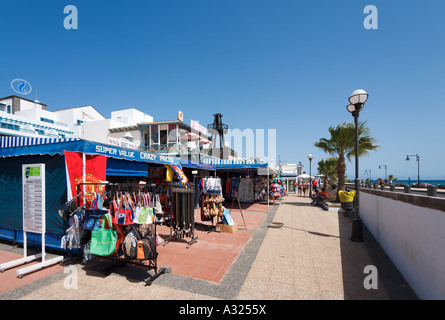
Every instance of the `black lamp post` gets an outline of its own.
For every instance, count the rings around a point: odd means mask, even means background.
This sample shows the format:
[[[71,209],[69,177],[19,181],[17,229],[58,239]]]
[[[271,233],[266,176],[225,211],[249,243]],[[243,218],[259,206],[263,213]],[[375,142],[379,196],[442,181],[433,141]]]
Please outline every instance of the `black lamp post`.
[[[379,168],[380,170],[383,166],[385,169],[385,180],[387,180],[387,165],[383,164],[384,165],[379,165]]]
[[[420,159],[418,154],[416,154],[414,155],[407,155],[406,161],[410,161],[410,157],[414,157],[415,156],[416,158],[417,164],[418,162],[418,179],[417,188],[420,188]]]
[[[310,163],[309,164],[309,182],[310,180],[309,187],[309,196],[312,200],[312,184],[311,167],[311,162],[313,158],[314,157],[310,154],[309,153],[308,158]]]
[[[365,174],[369,173],[369,182],[371,183],[372,178],[371,175],[371,169],[366,169],[365,172]]]
[[[354,217],[352,221],[352,232],[350,240],[358,242],[363,242],[362,222],[360,218],[359,209],[359,193],[360,189],[359,184],[359,148],[358,144],[359,140],[358,123],[359,113],[364,107],[364,105],[368,98],[368,94],[363,90],[359,89],[352,93],[349,99],[349,104],[346,109],[351,113],[354,118],[355,128],[355,191],[356,189],[355,213]]]

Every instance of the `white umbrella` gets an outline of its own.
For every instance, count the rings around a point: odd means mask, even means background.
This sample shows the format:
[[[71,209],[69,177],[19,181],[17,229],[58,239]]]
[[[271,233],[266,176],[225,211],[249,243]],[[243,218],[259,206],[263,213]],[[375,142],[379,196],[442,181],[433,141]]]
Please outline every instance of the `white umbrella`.
[[[185,134],[181,137],[184,138],[191,140],[197,140],[199,139],[199,135],[195,133],[191,132],[189,132]]]

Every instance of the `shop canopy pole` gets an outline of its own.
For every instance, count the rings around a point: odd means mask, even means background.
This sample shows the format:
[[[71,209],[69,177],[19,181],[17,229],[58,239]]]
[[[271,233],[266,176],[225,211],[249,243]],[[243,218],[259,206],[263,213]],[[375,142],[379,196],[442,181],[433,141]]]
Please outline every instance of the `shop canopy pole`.
[[[82,167],[83,183],[86,183],[86,157],[85,153],[82,153]],[[84,205],[85,207],[86,203],[85,186],[84,184],[82,187],[83,206]]]
[[[267,166],[267,191],[268,207],[268,213],[269,211],[269,200],[270,196],[269,191],[269,163]]]

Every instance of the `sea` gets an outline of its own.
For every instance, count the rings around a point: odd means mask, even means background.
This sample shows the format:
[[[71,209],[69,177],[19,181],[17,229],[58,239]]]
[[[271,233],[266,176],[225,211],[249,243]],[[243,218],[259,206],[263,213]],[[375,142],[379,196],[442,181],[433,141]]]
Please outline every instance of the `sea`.
[[[420,183],[421,183],[433,185],[439,185],[444,186],[445,184],[445,180],[422,180],[421,178]],[[409,180],[395,180],[397,181],[393,181],[393,183],[394,185],[399,184],[403,184],[407,185],[409,184]],[[410,181],[411,185],[413,184],[417,184],[417,179],[411,179]],[[372,180],[373,183],[377,182],[377,180]]]

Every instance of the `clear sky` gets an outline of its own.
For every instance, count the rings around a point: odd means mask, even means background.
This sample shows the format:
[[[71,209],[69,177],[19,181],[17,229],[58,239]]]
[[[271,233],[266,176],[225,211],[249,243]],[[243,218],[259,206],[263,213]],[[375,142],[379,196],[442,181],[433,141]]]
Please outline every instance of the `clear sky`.
[[[353,119],[346,109],[349,95],[356,89],[364,89],[371,95],[359,119],[365,120],[381,149],[360,160],[361,179],[366,169],[371,169],[373,178],[384,177],[384,170],[377,169],[380,164],[388,165],[388,174],[393,174],[400,179],[417,179],[417,162],[405,160],[407,154],[420,154],[421,179],[445,179],[444,136],[445,43],[445,2],[441,0],[417,1],[338,0],[334,1],[264,0],[143,0],[127,1],[25,0],[27,1],[0,1],[0,37],[2,44],[0,55],[0,97],[13,94],[10,84],[13,79],[21,78],[31,82],[34,91],[26,97],[34,100],[37,89],[39,101],[48,105],[48,110],[87,105],[92,105],[108,119],[111,111],[133,107],[151,115],[157,120],[175,120],[177,110],[183,110],[185,121],[196,120],[205,125],[213,122],[213,113],[223,113],[223,122],[233,129],[277,129],[277,153],[281,161],[289,163],[303,162],[307,171],[309,152],[314,156],[313,164],[328,156],[312,145],[322,137],[328,137],[328,127]],[[63,23],[66,16],[63,12],[66,5],[75,5],[78,10],[78,30],[65,30]],[[378,8],[378,30],[367,30],[362,23],[367,15],[363,11],[368,4]],[[347,175],[354,178],[354,163],[347,163]]]

